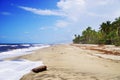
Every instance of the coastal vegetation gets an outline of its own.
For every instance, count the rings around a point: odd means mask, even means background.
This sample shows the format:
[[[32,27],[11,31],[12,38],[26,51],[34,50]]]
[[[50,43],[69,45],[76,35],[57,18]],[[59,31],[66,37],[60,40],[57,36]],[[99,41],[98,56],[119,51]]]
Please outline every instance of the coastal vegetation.
[[[110,44],[118,46],[120,46],[120,17],[118,18],[116,18],[113,22],[109,21],[103,22],[100,26],[99,30],[97,31],[91,28],[92,27],[87,27],[82,33],[82,35],[77,34],[73,35],[76,37],[73,39],[73,43],[77,43],[88,44]]]

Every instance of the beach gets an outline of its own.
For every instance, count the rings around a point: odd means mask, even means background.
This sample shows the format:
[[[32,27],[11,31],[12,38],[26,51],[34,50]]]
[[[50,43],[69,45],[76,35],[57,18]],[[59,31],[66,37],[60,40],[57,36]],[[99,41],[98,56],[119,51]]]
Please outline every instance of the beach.
[[[120,61],[119,55],[117,55],[118,59],[114,59],[110,57],[104,57],[97,54],[105,55],[101,53],[103,52],[91,50],[89,49],[85,49],[83,45],[66,44],[62,44],[60,45],[54,45],[50,47],[40,49],[35,51],[34,53],[30,54],[26,54],[26,55],[13,58],[10,58],[6,60],[22,59],[26,59],[32,61],[43,61],[43,64],[47,66],[47,71],[39,72],[40,73],[35,73],[31,71],[31,72],[23,76],[20,80],[120,80]],[[109,55],[112,56],[117,56],[115,55]],[[109,56],[108,54],[105,56]],[[108,49],[108,48],[109,47],[105,48]],[[119,50],[119,49],[120,48],[116,49]],[[89,46],[91,45],[86,45]],[[96,48],[96,45],[95,46]]]

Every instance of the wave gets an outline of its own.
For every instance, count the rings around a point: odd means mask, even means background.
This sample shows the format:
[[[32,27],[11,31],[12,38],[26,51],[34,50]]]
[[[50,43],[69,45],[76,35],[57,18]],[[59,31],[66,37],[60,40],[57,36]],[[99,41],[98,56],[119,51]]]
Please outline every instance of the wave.
[[[39,44],[39,45],[36,44],[29,47],[21,48],[15,49],[17,48],[12,49],[2,52],[0,52],[0,60],[7,58],[19,56],[32,53],[33,51],[39,49],[51,46],[49,45],[43,45]],[[24,46],[29,46],[27,45],[21,45]],[[14,46],[12,45],[10,45],[10,46]],[[8,45],[8,46],[9,46],[9,45]]]
[[[44,65],[42,61],[38,61],[34,62],[35,61],[21,60],[16,60],[12,61],[0,61],[0,70],[1,68],[0,73],[0,80],[20,80],[21,77],[25,74],[26,74],[31,71],[31,69],[35,68],[36,67]]]
[[[50,45],[36,44],[12,44],[6,45],[7,44],[3,45],[0,45],[1,50],[2,49],[5,48],[7,48],[6,50],[1,52],[0,55],[0,70],[1,68],[0,73],[0,80],[10,80],[8,79],[13,80],[20,80],[21,77],[25,74],[29,73],[31,70],[32,69],[36,67],[44,65],[42,61],[31,61],[23,59],[16,60],[4,61],[5,58],[9,58],[23,55],[30,54],[35,50],[47,47],[51,46]]]

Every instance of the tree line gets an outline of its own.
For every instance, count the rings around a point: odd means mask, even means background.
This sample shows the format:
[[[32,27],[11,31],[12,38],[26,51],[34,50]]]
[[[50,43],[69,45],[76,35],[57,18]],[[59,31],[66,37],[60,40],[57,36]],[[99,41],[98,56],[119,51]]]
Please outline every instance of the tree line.
[[[109,21],[103,22],[100,26],[99,30],[97,31],[96,31],[90,27],[87,27],[83,32],[82,30],[82,35],[76,35],[78,34],[73,35],[76,37],[73,39],[73,43],[89,44],[110,44],[118,46],[120,46],[120,17],[118,18],[116,18],[113,22]]]

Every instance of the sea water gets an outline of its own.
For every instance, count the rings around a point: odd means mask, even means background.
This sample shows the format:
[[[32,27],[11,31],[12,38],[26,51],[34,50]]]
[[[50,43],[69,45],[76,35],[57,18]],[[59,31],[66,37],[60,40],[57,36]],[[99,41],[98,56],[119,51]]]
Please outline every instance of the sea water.
[[[36,44],[0,44],[0,60],[7,58],[18,56],[19,56],[32,53],[33,51],[41,48],[49,47],[50,45]]]
[[[25,74],[31,71],[31,69],[35,68],[35,67],[44,65],[42,61],[31,61],[23,59],[15,60],[7,60],[9,61],[5,60],[2,59],[13,57],[19,56],[27,54],[30,54],[35,50],[46,47],[49,47],[49,45],[35,44],[0,44],[0,80],[20,80],[21,77]]]

